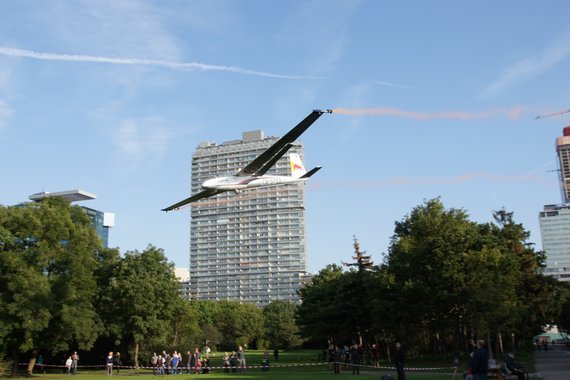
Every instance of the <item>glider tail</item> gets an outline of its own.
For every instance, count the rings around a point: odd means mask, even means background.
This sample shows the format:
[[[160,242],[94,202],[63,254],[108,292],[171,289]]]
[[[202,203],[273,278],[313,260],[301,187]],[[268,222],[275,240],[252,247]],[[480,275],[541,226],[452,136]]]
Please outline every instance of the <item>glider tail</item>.
[[[290,157],[291,176],[297,178],[299,178],[306,174],[306,171],[299,154],[295,153],[291,153],[289,157]]]

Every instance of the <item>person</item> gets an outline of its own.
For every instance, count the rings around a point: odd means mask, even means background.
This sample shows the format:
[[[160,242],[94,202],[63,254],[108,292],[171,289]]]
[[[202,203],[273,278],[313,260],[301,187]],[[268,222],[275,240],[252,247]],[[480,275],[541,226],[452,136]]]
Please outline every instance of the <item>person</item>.
[[[194,372],[198,375],[201,371],[201,356],[200,351],[198,347],[196,347],[192,359],[192,363],[194,368]]]
[[[164,366],[165,374],[170,374],[170,368],[171,356],[164,350],[163,349],[162,355],[164,363]]]
[[[263,356],[261,364],[261,367],[262,371],[269,371],[269,351],[267,350],[265,350]]]
[[[488,352],[486,348],[485,341],[480,339],[477,342],[476,348],[473,354],[471,369],[473,376],[474,380],[486,380],[488,371]]]
[[[154,353],[153,351],[153,355],[151,359],[151,363],[153,368],[153,373],[156,374],[157,374],[157,372],[158,358],[159,358],[155,351]]]
[[[405,359],[405,354],[403,349],[400,343],[396,341],[394,356],[394,361],[396,368],[396,369],[398,376],[398,380],[405,380],[405,371],[404,367]]]
[[[210,362],[209,357],[207,354],[206,356],[202,358],[202,373],[206,374],[210,373]]]
[[[372,344],[371,351],[371,355],[372,365],[375,367],[377,367],[379,363],[379,352],[377,347],[376,344]]]
[[[170,363],[171,369],[170,373],[172,374],[176,374],[178,373],[179,357],[177,351],[174,351],[174,353],[172,356],[171,362]]]
[[[77,370],[78,363],[79,357],[76,351],[75,350],[71,357],[72,359],[71,373],[74,375],[76,374]]]
[[[188,350],[186,354],[186,362],[187,374],[191,374],[192,360],[192,355],[190,351]]]
[[[67,375],[71,374],[72,361],[72,357],[70,355],[66,361],[65,365],[66,369],[66,373]]]
[[[360,370],[361,358],[360,351],[358,346],[356,343],[351,347],[350,351],[350,355],[352,366],[352,374],[360,374]]]
[[[237,352],[238,362],[238,367],[240,370],[240,372],[246,372],[246,360],[244,351],[242,346],[239,346],[238,353]]]
[[[224,373],[229,373],[230,362],[230,358],[227,351],[224,355],[223,357],[223,361]]]
[[[232,351],[232,353],[230,357],[230,362],[231,372],[234,373],[236,372],[237,362],[237,353],[234,351]]]
[[[157,373],[158,375],[162,375],[165,373],[164,368],[164,357],[163,359],[162,355],[158,355],[157,366]]]
[[[518,380],[525,380],[526,378],[526,373],[520,365],[515,361],[513,353],[508,353],[505,360],[505,365],[508,370],[510,372],[518,377]]]
[[[113,362],[114,361],[113,352],[109,352],[108,356],[106,358],[106,368],[107,374],[108,376],[112,376]]]
[[[275,362],[277,362],[279,357],[279,351],[276,347],[273,352],[273,354]]]
[[[340,365],[342,352],[340,348],[337,345],[333,355],[334,365],[334,373],[336,374],[340,374]]]
[[[113,361],[113,365],[116,369],[117,376],[119,373],[119,371],[121,364],[120,352],[117,352],[115,356],[114,357]]]
[[[40,354],[37,358],[36,362],[36,366],[37,366],[40,373],[44,374],[45,372],[45,368],[43,364],[44,362],[43,356]]]

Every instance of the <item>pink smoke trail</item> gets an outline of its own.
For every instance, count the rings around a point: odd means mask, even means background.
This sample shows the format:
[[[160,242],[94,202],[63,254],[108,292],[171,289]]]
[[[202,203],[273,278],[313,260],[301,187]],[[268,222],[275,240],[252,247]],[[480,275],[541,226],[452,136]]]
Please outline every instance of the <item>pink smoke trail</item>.
[[[437,120],[458,120],[463,121],[485,119],[498,116],[505,116],[512,120],[518,119],[526,110],[520,106],[509,108],[498,108],[476,112],[453,111],[433,112],[419,112],[402,110],[397,108],[384,107],[364,108],[349,109],[345,108],[338,108],[333,110],[334,113],[355,116],[389,116],[406,118],[418,121]]]

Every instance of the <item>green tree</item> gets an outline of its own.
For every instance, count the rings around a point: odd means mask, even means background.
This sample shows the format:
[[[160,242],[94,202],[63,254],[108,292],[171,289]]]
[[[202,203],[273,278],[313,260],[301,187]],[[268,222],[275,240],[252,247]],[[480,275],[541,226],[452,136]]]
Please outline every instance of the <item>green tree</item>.
[[[345,332],[340,324],[344,323],[348,312],[344,306],[343,301],[338,295],[339,288],[342,284],[344,277],[343,268],[335,264],[331,264],[322,269],[312,280],[312,281],[301,288],[299,294],[302,302],[298,309],[297,315],[297,319],[301,332],[302,336],[314,342],[326,343],[330,338],[339,338],[345,336]]]
[[[275,349],[289,349],[300,345],[303,342],[299,336],[299,329],[295,322],[295,318],[298,306],[290,302],[282,301],[273,301],[263,309],[265,338],[270,342],[270,348]]]
[[[96,252],[101,249],[101,244],[90,219],[79,206],[70,206],[69,201],[56,197],[50,197],[38,203],[31,203],[16,207],[0,207],[1,236],[0,251],[0,322],[5,344],[10,348],[15,364],[21,352],[32,352],[28,373],[32,371],[36,352],[41,349],[56,352],[68,349],[71,344],[76,344],[83,349],[90,349],[102,328],[93,304],[95,285],[94,271],[97,265]]]
[[[198,311],[187,301],[181,300],[177,305],[174,315],[172,326],[172,334],[170,343],[170,347],[175,350],[179,347],[185,347],[190,348],[194,347],[199,343],[202,331],[198,323]]]
[[[162,249],[149,245],[144,251],[140,252],[136,250],[126,252],[124,258],[119,261],[115,276],[105,291],[112,297],[111,304],[111,309],[106,316],[106,324],[110,329],[123,344],[127,344],[133,349],[134,363],[135,367],[138,367],[138,356],[141,344],[154,341],[158,338],[166,339],[171,331],[171,327],[177,310],[177,304],[181,302],[179,295],[179,284],[174,274],[174,264],[168,262]]]
[[[223,336],[222,346],[229,349],[233,349],[240,345],[250,345],[262,336],[263,330],[263,315],[261,309],[254,304],[244,303],[243,304],[236,301],[219,301],[217,310],[214,316],[214,325]]]
[[[446,210],[439,199],[432,199],[415,208],[400,222],[396,222],[395,233],[392,239],[387,260],[387,267],[394,281],[390,290],[398,304],[392,306],[392,328],[399,331],[400,339],[411,341],[412,336],[417,336],[421,333],[427,333],[429,339],[453,332],[458,326],[459,321],[465,316],[466,308],[465,302],[471,290],[467,285],[471,273],[464,271],[466,258],[475,247],[477,236],[477,225],[469,220],[465,211],[456,209]]]

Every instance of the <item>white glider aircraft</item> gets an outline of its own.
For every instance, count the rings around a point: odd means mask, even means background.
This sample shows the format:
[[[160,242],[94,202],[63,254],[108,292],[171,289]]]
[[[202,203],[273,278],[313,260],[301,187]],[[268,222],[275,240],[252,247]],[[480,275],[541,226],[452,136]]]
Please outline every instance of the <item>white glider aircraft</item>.
[[[313,110],[308,116],[281,138],[242,169],[235,174],[230,176],[218,177],[204,181],[201,186],[203,190],[195,194],[190,197],[168,207],[162,210],[167,212],[178,208],[201,199],[211,197],[220,193],[230,191],[238,192],[245,189],[272,186],[296,182],[305,181],[322,168],[316,167],[306,172],[298,154],[290,154],[291,176],[264,175],[293,145],[293,143],[304,132],[324,113],[332,113],[332,110]]]

